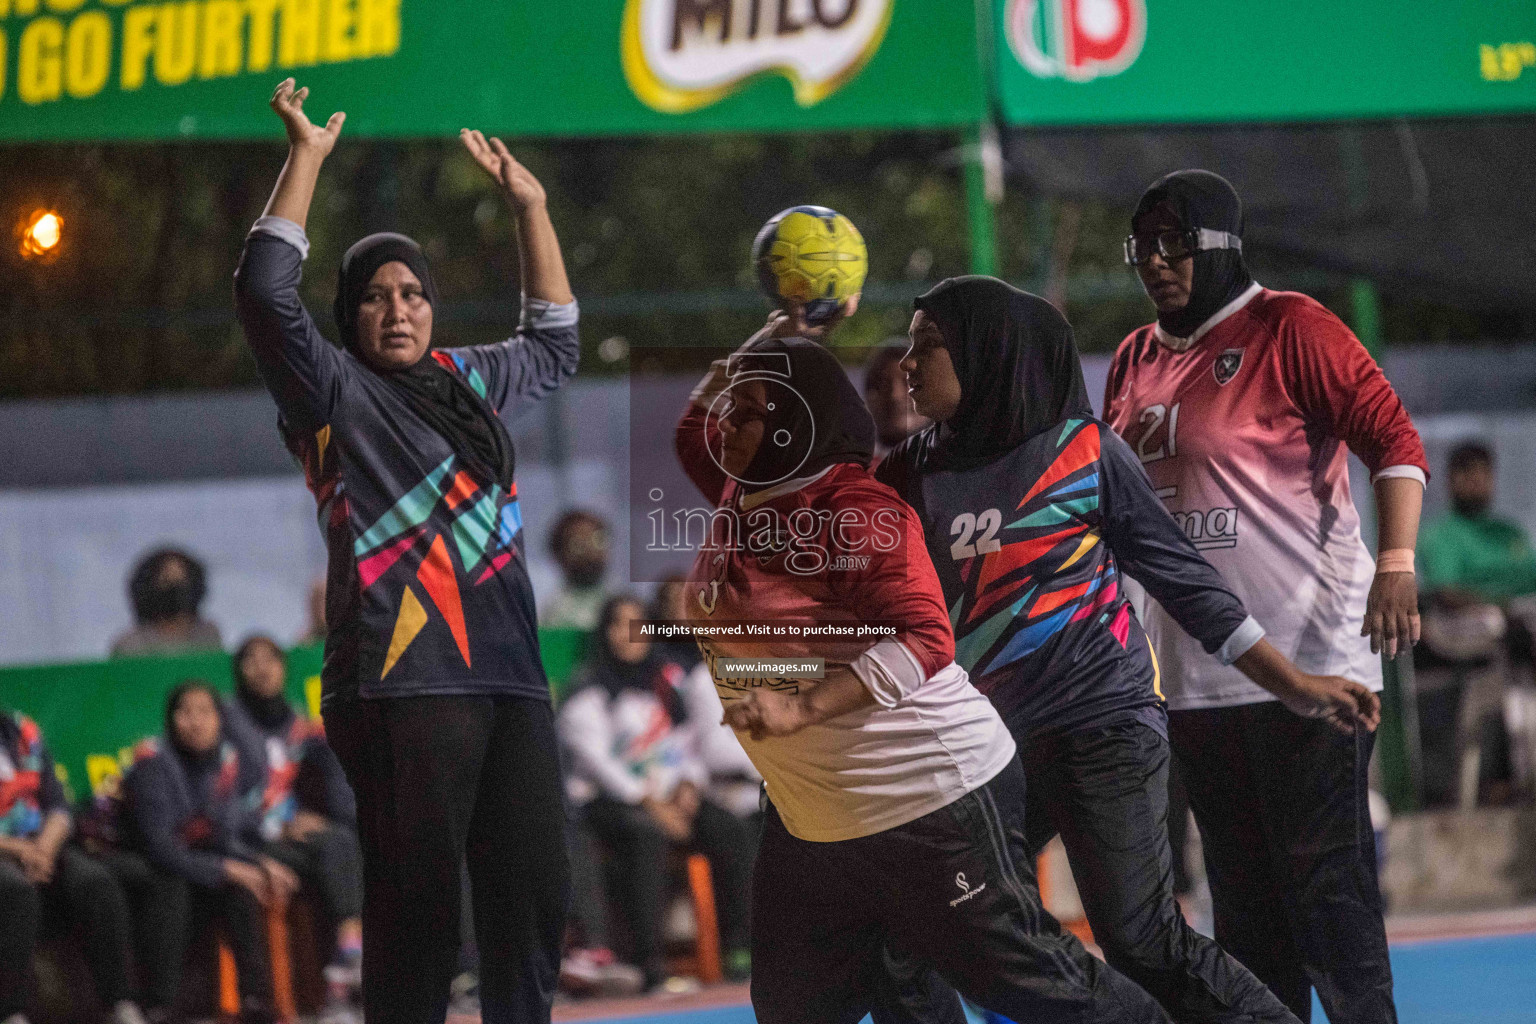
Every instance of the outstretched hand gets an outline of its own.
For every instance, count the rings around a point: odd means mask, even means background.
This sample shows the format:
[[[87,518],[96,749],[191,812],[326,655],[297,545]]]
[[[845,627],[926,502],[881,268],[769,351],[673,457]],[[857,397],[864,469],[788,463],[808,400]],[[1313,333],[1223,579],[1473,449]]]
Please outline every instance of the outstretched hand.
[[[1300,671],[1266,639],[1262,638],[1231,663],[1247,677],[1276,696],[1292,712],[1306,718],[1322,719],[1341,733],[1354,734],[1358,727],[1373,733],[1380,722],[1381,710],[1380,697],[1357,682],[1338,676],[1313,675]]]
[[[842,321],[857,311],[861,294],[855,294],[845,301],[832,316],[816,324],[809,323],[806,319],[803,305],[788,303],[788,308],[776,309],[770,315],[766,325],[770,337],[799,337],[816,341],[824,341],[827,335]]]
[[[739,732],[747,732],[754,741],[761,741],[766,738],[792,735],[811,724],[803,700],[798,694],[769,689],[754,689],[727,705],[722,723]]]
[[[1373,733],[1380,723],[1381,706],[1379,696],[1361,684],[1338,676],[1303,675],[1295,691],[1282,697],[1282,703],[1295,713],[1307,718],[1321,718],[1337,730],[1347,735],[1355,733],[1357,727]]]
[[[308,87],[296,89],[295,79],[290,77],[278,84],[269,104],[283,121],[290,144],[293,148],[313,151],[322,157],[331,153],[346,118],[345,112],[337,112],[331,115],[324,127],[313,124],[303,110],[303,105],[309,94]]]
[[[1389,661],[1417,644],[1420,638],[1421,621],[1418,609],[1416,576],[1413,572],[1378,572],[1374,578],[1368,597],[1361,635],[1370,637],[1372,653],[1384,653]]]
[[[503,141],[495,137],[488,139],[480,130],[461,129],[460,137],[465,147],[479,164],[506,193],[515,210],[520,214],[544,205],[546,201],[545,189],[535,176],[514,158]]]

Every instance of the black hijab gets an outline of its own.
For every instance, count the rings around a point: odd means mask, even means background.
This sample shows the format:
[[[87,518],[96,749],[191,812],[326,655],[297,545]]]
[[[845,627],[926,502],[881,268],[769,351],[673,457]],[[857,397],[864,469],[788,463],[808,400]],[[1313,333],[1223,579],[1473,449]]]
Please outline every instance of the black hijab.
[[[617,656],[608,638],[608,630],[624,606],[634,606],[644,610],[645,605],[632,595],[620,594],[608,598],[602,606],[589,646],[591,653],[586,664],[586,676],[589,684],[599,686],[613,699],[627,689],[651,693],[662,703],[674,725],[681,724],[688,716],[685,702],[666,670],[671,661],[654,641],[645,656],[638,662],[627,662]]]
[[[991,462],[1038,434],[1072,418],[1093,415],[1070,325],[1058,310],[1047,301],[989,276],[967,276],[947,279],[914,301],[914,309],[924,311],[938,326],[961,386],[961,400],[955,416],[933,428],[935,441],[926,459],[929,469],[964,470]]]
[[[1146,215],[1162,204],[1167,204],[1184,230],[1204,228],[1242,236],[1243,218],[1241,201],[1233,186],[1219,175],[1203,170],[1183,170],[1165,176],[1152,184],[1141,197],[1132,220],[1133,232]],[[1192,258],[1194,262],[1193,285],[1189,301],[1184,308],[1170,313],[1158,313],[1158,322],[1166,333],[1178,338],[1188,338],[1213,315],[1237,297],[1253,283],[1240,250],[1232,249],[1199,250]]]
[[[259,634],[246,639],[237,650],[232,660],[236,698],[261,728],[269,732],[276,732],[286,728],[297,715],[281,689],[271,696],[258,695],[251,687],[243,669],[242,664],[247,654],[258,645],[264,645],[270,648],[280,660],[286,664],[286,658],[281,648],[270,638]]]
[[[789,379],[783,382],[805,401],[777,402],[765,419],[764,441],[743,474],[744,480],[777,482],[786,478],[809,476],[837,463],[852,462],[868,467],[873,457],[877,429],[861,396],[834,355],[818,343],[806,339],[762,337],[746,350],[751,353],[782,353],[788,357]],[[810,438],[809,453],[804,445],[771,443],[778,431],[787,431],[790,438]]]
[[[702,654],[696,641],[691,639],[668,639],[655,641],[656,646],[666,658],[675,662],[686,672],[691,672],[702,660]],[[647,614],[653,621],[671,621],[673,610],[664,599],[670,587],[681,587],[686,595],[688,588],[687,575],[679,574],[670,577],[662,582],[653,598]]]
[[[166,743],[188,772],[195,773],[206,772],[221,761],[223,749],[224,730],[223,721],[224,710],[217,691],[206,681],[190,678],[179,683],[171,690],[166,702],[164,724]],[[205,692],[213,701],[221,720],[220,738],[208,751],[196,751],[182,744],[175,727],[174,716],[184,699],[193,692]]]
[[[446,439],[470,472],[482,485],[499,484],[504,492],[511,489],[515,468],[515,452],[507,430],[487,401],[475,392],[461,376],[442,366],[430,352],[410,368],[380,372],[380,376],[398,389],[407,403],[432,429]],[[438,294],[424,253],[414,240],[396,233],[376,233],[357,242],[346,252],[340,267],[334,314],[344,345],[361,359],[357,346],[357,317],[362,298],[375,273],[387,263],[398,261],[407,265],[421,282],[426,300],[435,306]]]

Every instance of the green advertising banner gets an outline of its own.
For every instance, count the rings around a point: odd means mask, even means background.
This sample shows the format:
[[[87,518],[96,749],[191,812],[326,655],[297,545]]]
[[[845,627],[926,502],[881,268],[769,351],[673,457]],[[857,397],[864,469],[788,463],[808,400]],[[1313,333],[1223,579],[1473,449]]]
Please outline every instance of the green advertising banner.
[[[1536,0],[1226,0],[995,0],[999,99],[1006,122],[1021,125],[1094,125],[1123,123],[1267,121],[1497,113],[1536,110]]]
[[[985,88],[977,48],[977,15],[972,0],[174,0],[0,0],[0,142],[275,137],[280,126],[265,104],[276,82],[292,74],[311,87],[317,112],[348,111],[348,134],[382,136],[444,135],[469,125],[507,134],[616,135],[685,131],[822,129],[973,124],[985,114]]]
[[[202,653],[172,657],[126,658],[103,662],[29,666],[0,669],[0,709],[20,711],[37,721],[58,767],[58,773],[75,799],[94,792],[132,763],[132,748],[140,740],[163,732],[165,697],[173,686],[186,679],[204,679],[226,693],[232,689],[231,656],[221,653]],[[559,695],[584,651],[585,634],[575,629],[544,629],[539,632],[541,656],[554,693]],[[288,654],[288,695],[293,702],[308,708],[312,717],[319,714],[322,647],[293,648]]]

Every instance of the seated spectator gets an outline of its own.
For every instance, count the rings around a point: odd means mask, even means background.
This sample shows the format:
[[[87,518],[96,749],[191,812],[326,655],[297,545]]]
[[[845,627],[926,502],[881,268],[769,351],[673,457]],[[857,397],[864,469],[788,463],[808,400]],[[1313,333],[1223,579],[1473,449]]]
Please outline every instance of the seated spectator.
[[[701,798],[708,776],[692,750],[687,708],[677,688],[684,673],[645,639],[631,637],[630,624],[645,617],[642,605],[634,597],[618,596],[603,604],[590,658],[581,666],[572,694],[561,709],[556,727],[569,756],[568,793],[580,810],[581,823],[612,854],[619,891],[615,903],[633,938],[636,958],[649,988],[667,981],[661,942],[668,852],[673,847],[704,853],[710,860],[723,950],[730,976],[743,978],[749,969],[747,900],[752,846],[749,828],[732,814]],[[585,905],[579,890],[574,911],[592,945],[608,946],[601,910]]]
[[[1512,665],[1527,673],[1532,663],[1532,595],[1536,593],[1536,554],[1522,525],[1491,514],[1495,478],[1492,452],[1480,442],[1458,445],[1449,456],[1450,510],[1426,524],[1420,535],[1418,556],[1423,608],[1423,642],[1414,660],[1422,670],[1418,680],[1418,705],[1426,801],[1433,806],[1472,798],[1474,782],[1490,798],[1502,802],[1511,786],[1510,739],[1502,716],[1502,694]],[[1476,776],[1462,777],[1461,748],[1475,743],[1480,752]]]
[[[157,937],[151,963],[143,965],[151,978],[153,1005],[172,1009],[180,984],[181,968],[189,939],[206,921],[217,917],[234,955],[242,1000],[241,1019],[250,1024],[269,1024],[273,1020],[272,983],[265,930],[266,908],[282,906],[298,887],[298,879],[289,868],[261,853],[260,818],[248,796],[260,785],[260,778],[242,770],[242,760],[224,732],[218,697],[208,683],[194,680],[177,685],[167,698],[165,732],[158,742],[141,748],[141,755],[124,778],[126,830],[153,870],[154,898],[148,902],[151,933]]]
[[[906,377],[899,365],[909,347],[907,338],[888,339],[872,352],[866,365],[864,381],[864,396],[867,407],[877,427],[876,459],[880,459],[909,435],[929,425],[930,420],[918,414],[907,389]]]
[[[683,679],[680,688],[692,728],[695,752],[708,776],[704,796],[706,803],[723,808],[750,825],[754,839],[762,817],[760,798],[762,777],[750,760],[733,730],[723,722],[724,708],[708,667],[700,662]]]
[[[79,932],[98,997],[114,1024],[143,1024],[145,1018],[130,997],[129,957],[130,925],[126,899],[110,873],[75,847],[64,845],[71,831],[71,816],[50,755],[37,725],[25,716],[0,708],[0,1020],[8,1024],[26,1024],[24,1013],[31,984],[31,963],[45,915],[60,915]]]
[[[649,620],[676,622],[686,625],[688,620],[686,605],[688,598],[688,586],[687,575],[679,572],[670,574],[661,581],[651,604],[648,614]],[[689,637],[656,640],[655,647],[662,657],[675,663],[686,672],[690,672],[702,662],[702,654],[696,641]]]
[[[570,628],[590,632],[596,627],[600,610],[608,594],[604,582],[608,566],[610,541],[608,524],[595,513],[573,508],[561,514],[551,532],[550,549],[562,573],[562,586],[553,596],[538,601],[540,625],[549,628]]]
[[[567,822],[566,842],[571,866],[572,905],[569,934],[575,934],[562,959],[559,977],[560,988],[577,997],[616,997],[638,994],[646,985],[646,978],[638,968],[618,960],[611,948],[608,921],[609,909],[602,861],[594,844],[590,829],[578,815],[572,815]]]
[[[285,696],[286,656],[273,639],[258,635],[244,641],[232,661],[236,687],[233,700],[226,702],[227,730],[244,756],[260,764],[264,779],[260,805],[263,852],[295,871],[306,889],[317,896],[329,933],[335,936],[326,977],[355,990],[360,983],[362,890],[361,855],[356,829],[356,803],[339,762],[325,741],[323,726],[300,714]]]
[[[1452,608],[1475,604],[1506,604],[1510,599],[1536,593],[1536,554],[1522,525],[1491,514],[1495,478],[1492,452],[1482,443],[1470,442],[1455,447],[1449,459],[1450,510],[1426,524],[1419,537],[1420,585],[1434,603]]]
[[[79,802],[74,817],[74,839],[88,856],[111,874],[127,899],[129,917],[133,925],[133,946],[140,984],[137,988],[145,997],[144,1013],[149,1024],[163,1024],[172,1017],[174,1009],[171,1005],[157,1005],[155,1000],[164,998],[167,988],[155,969],[163,958],[158,954],[162,938],[155,930],[155,914],[152,905],[158,894],[155,872],[141,855],[130,848],[122,797],[122,774],[112,774],[101,779],[93,792]],[[148,739],[134,746],[134,758],[150,756],[159,748],[156,740]]]
[[[683,668],[685,673],[679,691],[686,707],[692,747],[707,776],[704,798],[709,802],[725,809],[751,825],[754,837],[761,818],[760,799],[761,777],[732,729],[723,723],[724,710],[712,677],[694,639],[661,641],[656,645],[663,655]],[[686,575],[678,574],[665,579],[658,589],[650,615],[653,620],[686,621],[688,593]]]
[[[204,650],[215,651],[223,649],[218,627],[201,617],[200,609],[206,596],[206,573],[200,562],[186,552],[168,548],[154,551],[140,561],[129,581],[129,593],[136,625],[113,641],[111,652],[113,657],[181,653]]]

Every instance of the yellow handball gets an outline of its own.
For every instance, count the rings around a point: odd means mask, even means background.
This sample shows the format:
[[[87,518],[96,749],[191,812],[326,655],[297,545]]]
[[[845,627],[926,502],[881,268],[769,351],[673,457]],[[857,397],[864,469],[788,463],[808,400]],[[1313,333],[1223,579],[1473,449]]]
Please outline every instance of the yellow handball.
[[[804,205],[784,210],[766,223],[753,242],[753,259],[761,287],[775,305],[781,307],[792,304],[804,306],[806,322],[816,323],[832,318],[846,300],[862,290],[868,271],[867,247],[859,231],[848,218],[827,207]]]

